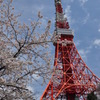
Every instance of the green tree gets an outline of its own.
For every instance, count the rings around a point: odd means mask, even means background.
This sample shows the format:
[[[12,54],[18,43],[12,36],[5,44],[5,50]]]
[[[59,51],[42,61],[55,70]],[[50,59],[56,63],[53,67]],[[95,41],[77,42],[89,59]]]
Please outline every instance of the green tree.
[[[88,93],[87,100],[97,100],[97,96],[93,93],[95,92],[91,92],[89,95]]]

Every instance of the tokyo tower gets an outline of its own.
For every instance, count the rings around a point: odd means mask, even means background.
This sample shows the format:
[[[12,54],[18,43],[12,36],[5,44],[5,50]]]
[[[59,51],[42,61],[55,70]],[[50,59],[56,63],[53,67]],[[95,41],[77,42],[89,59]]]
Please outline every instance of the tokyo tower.
[[[97,77],[89,68],[82,59],[77,50],[73,41],[74,35],[73,31],[69,28],[69,25],[66,18],[64,16],[63,10],[61,2],[61,0],[55,0],[56,14],[56,18],[55,27],[56,25],[54,36],[55,36],[55,40],[54,44],[55,48],[55,54],[54,67],[54,71],[50,80],[45,90],[40,99],[41,100],[76,100],[77,97],[80,100],[86,100],[86,98],[87,94],[88,94],[96,89],[98,84],[100,84],[100,78]]]

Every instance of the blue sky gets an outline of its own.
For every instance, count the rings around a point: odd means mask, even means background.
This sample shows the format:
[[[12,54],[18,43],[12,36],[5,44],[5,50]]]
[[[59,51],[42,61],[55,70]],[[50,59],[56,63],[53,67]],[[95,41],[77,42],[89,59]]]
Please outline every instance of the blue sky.
[[[85,62],[90,69],[99,77],[100,77],[100,0],[62,0],[62,4],[64,9],[63,8],[66,17],[67,16],[71,29],[73,29],[75,35],[74,40],[74,41],[79,52]],[[55,11],[54,0],[14,0],[13,5],[15,6],[15,10],[17,13],[21,13],[22,15],[20,19],[23,22],[27,23],[31,20],[36,20],[37,18],[37,12],[40,11],[44,17],[42,21],[44,27],[49,19],[52,21],[52,24],[50,32],[53,33],[54,29],[55,15]],[[41,95],[43,91],[44,90],[46,85],[42,86],[41,86],[38,84],[34,89],[34,85],[33,84],[33,89],[34,91],[40,89],[41,89],[41,91],[39,95]],[[50,50],[54,51],[54,48],[53,48]],[[34,83],[35,85],[35,82]]]

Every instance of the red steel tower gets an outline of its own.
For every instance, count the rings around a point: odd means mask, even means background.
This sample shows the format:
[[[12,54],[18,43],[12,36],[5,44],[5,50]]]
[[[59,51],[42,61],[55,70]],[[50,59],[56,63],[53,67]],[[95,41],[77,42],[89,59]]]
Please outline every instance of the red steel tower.
[[[64,16],[62,7],[61,2],[61,0],[55,0],[56,14],[56,20],[55,27],[56,25],[55,34],[54,36],[56,37],[55,40],[54,44],[55,48],[55,54],[54,67],[54,71],[52,76],[40,100],[77,100],[74,98],[78,97],[79,99],[80,100],[86,100],[86,95],[92,91],[94,91],[96,88],[99,83],[100,85],[100,78],[97,77],[88,67],[82,59],[77,50],[73,41],[74,34],[72,30],[70,28],[69,30],[69,25],[66,18]]]

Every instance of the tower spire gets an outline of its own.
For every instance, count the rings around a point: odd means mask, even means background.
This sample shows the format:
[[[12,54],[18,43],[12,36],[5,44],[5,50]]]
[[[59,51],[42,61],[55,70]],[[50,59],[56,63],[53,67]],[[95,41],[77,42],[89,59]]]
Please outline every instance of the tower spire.
[[[72,30],[70,29],[69,24],[67,21],[67,17],[66,19],[63,12],[62,3],[61,5],[61,0],[55,0],[55,4],[56,14],[55,29],[55,30],[56,35],[59,35],[65,37],[70,37],[66,39],[68,39],[72,40],[74,36],[74,34]]]
[[[67,18],[64,17],[63,8],[62,7],[61,0],[55,0],[55,4],[56,12],[56,27],[58,28],[62,28],[69,29],[69,25],[67,21]]]

